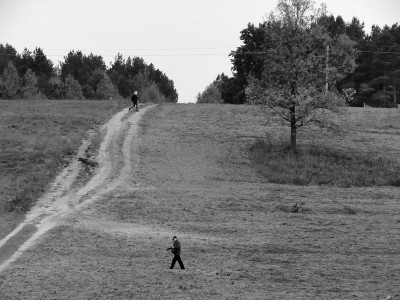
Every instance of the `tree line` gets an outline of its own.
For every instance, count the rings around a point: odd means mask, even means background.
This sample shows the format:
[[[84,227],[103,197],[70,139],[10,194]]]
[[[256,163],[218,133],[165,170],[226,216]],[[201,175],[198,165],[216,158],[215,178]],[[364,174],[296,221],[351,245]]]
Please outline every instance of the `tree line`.
[[[372,26],[371,34],[365,34],[364,23],[355,17],[349,22],[345,22],[341,16],[334,17],[333,15],[323,14],[316,21],[317,25],[323,27],[327,32],[332,40],[344,34],[354,41],[357,54],[355,62],[356,66],[353,72],[336,83],[336,88],[340,91],[348,91],[353,90],[353,95],[349,105],[354,106],[361,106],[365,105],[380,107],[391,107],[399,103],[400,77],[400,27],[397,23],[391,26],[386,25],[382,28],[376,25]],[[260,79],[265,70],[272,67],[269,59],[266,59],[266,55],[275,45],[274,41],[269,39],[274,29],[271,25],[271,19],[257,25],[249,23],[247,27],[240,32],[240,38],[243,44],[230,53],[232,65],[232,76],[230,77],[222,73],[201,93],[197,97],[197,103],[211,102],[218,103],[242,104],[247,101],[246,90],[249,86],[249,78]],[[328,66],[330,62],[329,49],[326,53]]]
[[[141,57],[124,58],[119,52],[112,63],[107,67],[102,56],[91,53],[87,56],[80,51],[71,50],[58,65],[54,66],[53,62],[47,58],[42,49],[38,47],[32,52],[25,48],[22,53],[18,53],[14,47],[8,44],[0,44],[0,99],[93,99],[127,98],[135,91],[140,92],[142,102],[157,102],[164,101],[176,103],[178,99],[178,94],[174,86],[174,82],[152,64],[147,65]]]

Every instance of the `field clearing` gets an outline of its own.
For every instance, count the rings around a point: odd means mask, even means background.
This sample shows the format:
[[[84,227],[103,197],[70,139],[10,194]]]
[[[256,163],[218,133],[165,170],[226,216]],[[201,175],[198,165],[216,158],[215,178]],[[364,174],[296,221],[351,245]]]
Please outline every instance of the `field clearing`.
[[[6,299],[275,299],[384,299],[389,295],[399,300],[400,244],[399,189],[394,187],[343,188],[324,186],[294,186],[268,183],[257,171],[249,155],[249,149],[258,138],[289,139],[289,129],[279,125],[274,118],[265,116],[257,107],[221,105],[189,105],[159,105],[147,112],[141,122],[139,147],[131,155],[139,159],[138,167],[131,175],[131,181],[102,196],[95,202],[69,217],[63,224],[51,230],[0,275],[0,297]],[[323,130],[311,128],[299,133],[299,144],[323,145],[378,158],[383,155],[399,161],[400,135],[400,113],[392,109],[350,109],[341,121],[347,133],[336,136]],[[187,270],[168,270],[172,257],[165,249],[170,246],[172,235],[178,235],[182,244],[182,258]],[[290,213],[291,206],[297,202],[301,204],[303,211],[297,214]]]

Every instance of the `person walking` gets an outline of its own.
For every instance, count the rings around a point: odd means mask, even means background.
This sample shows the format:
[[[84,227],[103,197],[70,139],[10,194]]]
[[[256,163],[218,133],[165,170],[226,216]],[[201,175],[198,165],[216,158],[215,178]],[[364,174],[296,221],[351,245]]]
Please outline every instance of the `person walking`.
[[[179,264],[181,268],[181,269],[185,269],[185,268],[180,256],[181,252],[181,245],[177,237],[175,235],[172,240],[173,240],[173,246],[167,250],[171,250],[171,251],[174,255],[170,268],[171,269],[173,269],[176,262],[177,260]]]
[[[136,111],[140,110],[138,108],[138,101],[139,97],[138,96],[138,92],[136,91],[134,91],[133,96],[132,94],[131,100],[133,104],[133,106],[129,108],[129,112],[132,108],[136,107]]]

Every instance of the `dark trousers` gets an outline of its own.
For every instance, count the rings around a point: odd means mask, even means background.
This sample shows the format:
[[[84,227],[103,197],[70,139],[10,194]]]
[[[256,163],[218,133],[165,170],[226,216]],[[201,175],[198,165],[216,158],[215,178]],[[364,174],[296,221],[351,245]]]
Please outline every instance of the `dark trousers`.
[[[132,108],[136,107],[136,111],[138,111],[138,103],[133,101],[132,100],[132,105],[133,103],[132,107],[129,108],[129,112]]]
[[[170,269],[173,269],[176,262],[177,260],[179,264],[181,268],[181,269],[185,269],[184,265],[180,257],[180,255],[174,255],[174,257],[172,261]]]

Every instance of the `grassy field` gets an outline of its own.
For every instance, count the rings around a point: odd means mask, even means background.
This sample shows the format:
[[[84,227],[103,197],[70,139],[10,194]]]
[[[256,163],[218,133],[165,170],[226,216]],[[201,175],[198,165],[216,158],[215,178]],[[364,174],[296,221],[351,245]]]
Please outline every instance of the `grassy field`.
[[[89,129],[95,131],[99,125],[107,121],[109,117],[126,105],[123,101],[114,102],[106,101],[28,101],[12,100],[14,101],[0,101],[0,228],[0,238],[10,231],[23,217],[23,213],[27,211],[44,192],[49,184],[77,151],[83,138],[87,135]]]
[[[400,272],[400,218],[398,214],[400,207],[398,188],[393,186],[341,187],[333,185],[297,185],[270,183],[260,170],[252,151],[259,140],[289,141],[289,129],[280,126],[274,118],[264,115],[257,107],[221,105],[164,105],[158,106],[146,113],[141,124],[140,163],[129,184],[118,188],[69,218],[68,222],[51,230],[32,248],[24,254],[0,275],[0,295],[2,299],[290,299],[384,299],[390,295],[394,299],[400,299],[398,280]],[[381,156],[390,159],[396,167],[399,161],[400,134],[400,113],[392,109],[350,109],[341,121],[346,133],[337,136],[313,127],[299,133],[299,145],[335,149],[347,155],[354,153],[363,157],[369,157],[379,163]],[[168,270],[172,257],[167,251],[173,235],[178,235],[182,244],[182,257],[187,270]],[[290,213],[293,203],[300,203],[300,213]]]

